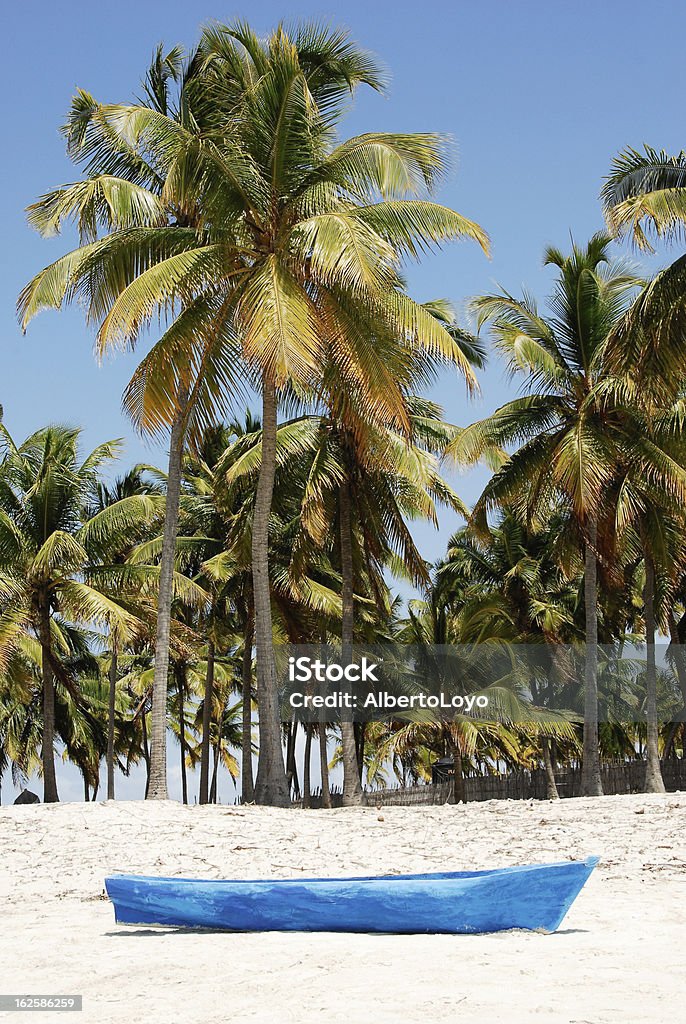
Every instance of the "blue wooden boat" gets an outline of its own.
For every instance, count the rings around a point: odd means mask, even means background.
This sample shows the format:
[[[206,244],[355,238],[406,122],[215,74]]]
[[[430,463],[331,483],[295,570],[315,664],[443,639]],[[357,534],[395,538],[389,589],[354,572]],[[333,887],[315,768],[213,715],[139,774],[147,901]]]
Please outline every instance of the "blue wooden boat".
[[[127,875],[116,875],[106,879],[106,890],[114,905],[116,922],[124,924],[155,925],[239,931],[316,931],[410,933],[474,933],[518,929],[555,931],[599,859],[592,857],[582,861],[477,871],[342,878],[319,878],[276,880],[198,880]]]

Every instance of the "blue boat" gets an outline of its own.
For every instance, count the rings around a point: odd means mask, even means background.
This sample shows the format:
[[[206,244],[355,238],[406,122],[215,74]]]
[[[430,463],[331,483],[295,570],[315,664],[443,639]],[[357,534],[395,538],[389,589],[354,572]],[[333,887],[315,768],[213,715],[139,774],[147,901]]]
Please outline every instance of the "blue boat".
[[[553,932],[559,925],[597,863],[597,857],[580,861],[476,871],[341,878],[319,878],[276,880],[199,880],[128,875],[116,875],[105,879],[117,923],[243,931],[307,931],[413,933],[476,933],[520,929]]]

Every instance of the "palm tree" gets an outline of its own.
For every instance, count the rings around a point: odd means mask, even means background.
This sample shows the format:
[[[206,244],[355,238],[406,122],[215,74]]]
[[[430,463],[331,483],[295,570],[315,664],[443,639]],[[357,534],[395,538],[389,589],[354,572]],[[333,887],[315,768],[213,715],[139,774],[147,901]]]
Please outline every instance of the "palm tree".
[[[648,475],[641,471],[644,467],[630,463],[623,467],[621,486],[623,500],[618,517],[618,528],[634,530],[635,546],[643,556],[643,605],[647,657],[646,670],[646,709],[647,727],[645,792],[664,792],[659,753],[659,728],[657,710],[657,674],[655,644],[657,625],[669,631],[669,621],[666,610],[673,597],[683,559],[683,510],[686,497],[686,453],[679,409],[659,410],[650,407],[645,390],[637,401],[638,408],[627,425],[644,444],[652,446],[654,463],[659,460],[659,471]],[[647,416],[643,409],[647,403],[650,410]]]
[[[54,760],[55,710],[55,679],[79,702],[70,674],[59,658],[60,638],[70,622],[91,626],[101,624],[128,636],[137,627],[137,620],[118,600],[110,596],[90,576],[91,569],[101,563],[103,551],[109,550],[150,514],[149,499],[143,496],[129,497],[91,515],[99,469],[119,453],[118,441],[103,443],[81,461],[78,450],[79,430],[53,425],[37,432],[17,446],[5,428],[0,427],[6,452],[0,466],[0,584],[3,594],[0,659],[6,659],[29,630],[40,643],[42,690],[42,762],[45,802],[58,800]]]
[[[686,321],[686,256],[681,256],[647,284],[613,334],[609,354],[618,372],[636,382],[634,402],[643,408],[646,423],[652,428],[656,420],[664,426],[666,420],[674,440],[680,439],[683,390],[684,360],[683,332]],[[602,191],[602,199],[609,229],[618,237],[629,235],[640,250],[653,251],[650,236],[680,241],[686,219],[686,155],[683,151],[676,156],[645,146],[643,152],[628,148],[617,156]],[[648,650],[648,700],[647,789],[661,791],[663,787],[659,764],[655,699],[654,635],[655,564],[654,541],[671,527],[655,513],[665,503],[654,496],[643,518],[641,535],[645,552],[645,613]],[[662,559],[663,577],[669,581],[675,558]]]
[[[472,462],[507,445],[520,443],[520,447],[497,469],[475,507],[475,520],[484,526],[488,508],[516,503],[533,522],[561,504],[568,510],[584,550],[585,664],[583,787],[585,795],[601,795],[598,743],[597,659],[598,554],[606,538],[598,533],[599,520],[619,463],[635,459],[638,471],[655,471],[650,452],[640,451],[635,438],[622,432],[623,418],[603,390],[607,380],[606,349],[610,333],[624,315],[631,296],[641,282],[626,266],[608,263],[609,236],[597,233],[584,249],[574,245],[569,257],[553,247],[546,250],[544,262],[558,268],[559,273],[548,316],[540,314],[532,298],[517,299],[507,293],[483,296],[473,302],[481,325],[490,321],[492,332],[513,373],[524,376],[528,394],[501,407],[491,416],[465,429],[449,448],[459,462]]]
[[[459,531],[449,540],[446,558],[434,568],[434,591],[439,609],[459,617],[459,635],[461,642],[471,644],[495,640],[507,643],[548,644],[552,662],[546,685],[540,693],[536,680],[530,682],[535,703],[553,707],[553,687],[566,659],[562,646],[578,639],[584,632],[578,628],[576,611],[580,572],[578,562],[564,572],[560,563],[560,542],[565,530],[564,518],[553,519],[534,530],[531,525],[521,521],[511,509],[505,508],[494,525],[477,535],[468,528]],[[546,776],[548,799],[558,798],[549,736],[543,732],[539,739]]]
[[[484,716],[457,714],[443,720],[436,720],[431,712],[406,715],[411,721],[401,726],[399,722],[390,732],[386,744],[387,753],[406,755],[409,746],[415,743],[419,746],[434,745],[442,753],[450,752],[454,764],[454,800],[459,803],[466,799],[464,782],[465,768],[478,753],[493,765],[499,761],[522,766],[522,739],[530,741],[540,736],[573,739],[573,726],[561,715],[540,712],[525,695],[524,685],[529,681],[512,674],[509,659],[499,657],[499,644],[483,644],[484,640],[495,639],[480,632],[476,644],[471,637],[470,594],[453,594],[439,566],[426,599],[409,602],[407,619],[400,626],[396,637],[403,643],[410,644],[421,678],[439,682],[447,693],[456,670],[469,691],[488,696],[489,710]],[[496,640],[504,639],[496,615]],[[444,656],[445,648],[450,648],[450,658]]]
[[[375,64],[343,35],[306,25],[289,38],[281,28],[263,44],[243,25],[206,36],[206,44],[217,65],[241,61],[257,84],[247,98],[244,121],[232,125],[231,167],[240,157],[241,191],[225,176],[222,195],[230,196],[232,217],[240,207],[252,262],[234,288],[235,316],[246,360],[257,371],[262,395],[263,455],[253,517],[252,554],[260,720],[260,757],[256,790],[258,802],[286,803],[288,796],[279,740],[269,584],[269,518],[274,486],[278,393],[287,385],[306,392],[319,387],[323,362],[339,364],[349,387],[353,387],[369,402],[369,409],[402,425],[407,419],[398,387],[382,366],[383,347],[370,341],[384,327],[388,333],[387,348],[407,340],[448,354],[455,346],[447,333],[405,295],[396,269],[400,254],[415,254],[418,246],[465,234],[486,244],[480,228],[444,208],[404,197],[419,184],[429,186],[443,165],[437,137],[368,135],[332,148],[332,134],[343,101],[359,83],[381,88],[382,78]]]
[[[107,800],[115,798],[114,760],[116,696],[118,677],[118,657],[123,644],[129,637],[120,635],[115,622],[109,627],[110,653],[108,672],[109,691],[108,704],[108,739],[106,760],[107,766]],[[103,548],[100,555],[102,562],[98,569],[107,571],[107,566],[123,566],[137,542],[141,541],[153,529],[161,510],[151,501],[148,506],[142,506],[143,513],[137,523],[130,522],[130,528],[125,537],[119,536],[108,538],[115,547]],[[157,492],[155,486],[144,481],[140,467],[135,467],[124,476],[119,478],[110,486],[101,481],[97,483],[91,515],[95,515],[131,497]],[[118,573],[110,590],[117,594],[119,603],[125,601],[131,612],[136,614],[136,599],[139,595],[141,583],[150,580],[150,574],[145,578],[140,575],[134,580],[129,580],[129,593],[122,592],[122,574]],[[101,579],[101,586],[106,582]]]
[[[643,152],[628,148],[616,157],[602,190],[602,201],[609,231],[618,238],[628,235],[640,250],[652,252],[651,238],[681,241],[686,220],[686,154],[683,150],[675,157],[646,145]],[[660,272],[647,284],[627,315],[614,332],[609,353],[618,372],[631,375],[645,388],[647,384],[671,398],[680,393],[686,364],[682,340],[686,311],[686,255],[682,255],[670,266]]]
[[[278,481],[300,482],[297,498],[297,527],[293,535],[288,570],[292,597],[311,603],[317,568],[322,571],[322,554],[340,576],[343,648],[350,650],[355,636],[355,606],[386,607],[388,590],[384,575],[390,564],[415,584],[429,584],[428,570],[409,532],[408,521],[422,517],[437,525],[436,504],[442,504],[467,515],[466,507],[440,476],[435,452],[441,453],[457,429],[442,421],[440,409],[431,402],[407,397],[414,444],[390,428],[383,429],[364,422],[360,415],[343,418],[333,397],[327,415],[310,414],[281,424],[275,437]],[[341,721],[344,776],[343,804],[360,803],[361,783],[353,724]],[[228,480],[253,479],[259,474],[263,450],[261,433],[244,439],[242,450],[228,471]],[[341,627],[331,620],[326,629],[332,633]]]
[[[84,300],[90,320],[100,325],[97,346],[100,355],[113,348],[135,344],[158,308],[167,328],[139,366],[126,391],[123,403],[140,432],[154,436],[170,431],[163,548],[160,569],[153,696],[150,798],[166,798],[166,715],[174,553],[177,527],[183,445],[194,442],[217,409],[229,409],[236,387],[235,346],[215,319],[218,299],[215,289],[197,289],[178,275],[202,240],[198,227],[204,216],[199,199],[183,192],[182,158],[160,137],[133,137],[122,120],[132,108],[102,105],[81,89],[75,96],[64,132],[70,157],[85,168],[85,180],[49,192],[29,209],[29,221],[44,235],[55,234],[69,217],[77,222],[82,245],[43,270],[23,289],[18,305],[24,328],[38,311],[78,299]],[[177,47],[164,54],[160,46],[144,80],[144,100],[134,109],[197,143],[207,126],[201,114],[202,91],[198,84],[199,56],[192,54],[184,66],[182,50]],[[108,329],[113,316],[131,301],[130,287],[148,290],[148,312],[134,315],[125,338],[119,327]],[[163,278],[178,285],[158,307],[149,289],[152,281]],[[227,249],[224,262],[234,258]]]
[[[99,348],[132,343],[159,312],[181,311],[131,383],[126,402],[141,424],[153,430],[172,423],[165,557],[156,661],[161,696],[165,685],[171,563],[180,462],[178,451],[194,414],[197,422],[234,385],[237,341],[262,394],[265,455],[254,510],[253,563],[261,743],[256,796],[262,802],[286,803],[288,797],[281,755],[272,642],[268,563],[269,515],[273,491],[277,395],[287,384],[305,392],[318,388],[325,359],[338,363],[349,384],[368,399],[369,408],[403,426],[407,421],[400,388],[384,367],[383,329],[390,347],[401,342],[453,357],[456,345],[448,333],[405,294],[398,272],[399,259],[451,238],[470,237],[487,246],[482,229],[449,209],[406,196],[433,185],[445,165],[439,136],[370,134],[333,147],[333,131],[346,97],[362,82],[381,89],[382,77],[374,62],[342,33],[306,24],[289,37],[281,27],[263,43],[246,25],[208,28],[183,75],[179,51],[173,51],[147,79],[148,105],[103,108],[81,93],[75,102],[71,134],[74,152],[90,160],[91,181],[46,196],[32,217],[43,230],[54,229],[65,214],[75,211],[81,227],[91,238],[100,220],[111,232],[46,269],[21,295],[24,323],[38,310],[85,290],[92,316],[99,320]],[[152,795],[163,795],[163,718],[153,714],[157,761]],[[166,82],[179,80],[184,102],[168,114]],[[109,178],[121,168],[126,182],[112,189]]]

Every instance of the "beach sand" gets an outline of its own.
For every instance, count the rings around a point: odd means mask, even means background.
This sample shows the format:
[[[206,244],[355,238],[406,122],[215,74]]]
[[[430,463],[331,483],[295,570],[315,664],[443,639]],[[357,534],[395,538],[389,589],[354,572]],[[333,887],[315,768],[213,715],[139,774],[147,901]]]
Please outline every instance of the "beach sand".
[[[470,1022],[628,1024],[686,1019],[686,970],[683,953],[686,924],[686,794],[546,802],[494,801],[464,806],[293,811],[253,807],[184,807],[173,802],[0,807],[0,993],[82,993],[84,1009],[76,1024],[276,1022],[365,1024]],[[595,853],[602,859],[556,935],[516,932],[471,936],[421,935],[416,936],[278,933],[244,934],[168,931],[116,926],[102,886],[105,874],[122,871],[207,878],[353,874],[478,868],[582,858]],[[21,1021],[65,1020],[62,1013],[23,1013]]]

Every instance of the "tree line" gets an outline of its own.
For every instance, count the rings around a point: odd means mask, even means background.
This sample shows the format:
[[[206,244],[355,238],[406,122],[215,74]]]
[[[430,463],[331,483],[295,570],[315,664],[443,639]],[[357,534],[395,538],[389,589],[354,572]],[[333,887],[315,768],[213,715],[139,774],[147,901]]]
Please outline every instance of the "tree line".
[[[602,190],[608,230],[566,253],[549,247],[544,260],[556,270],[556,287],[543,312],[531,297],[496,293],[473,300],[474,315],[522,385],[524,394],[468,428],[453,426],[423,394],[439,372],[456,372],[473,391],[486,355],[484,342],[458,325],[448,300],[419,304],[408,294],[403,266],[452,239],[467,238],[489,251],[485,230],[432,198],[447,168],[446,140],[437,134],[370,133],[340,142],[336,132],[345,102],[362,85],[384,90],[384,70],[344,32],[308,23],[259,39],[246,23],[207,28],[193,50],[159,48],[133,103],[105,104],[79,89],[62,132],[81,179],[47,193],[29,208],[29,222],[45,236],[75,223],[80,245],[33,277],[18,300],[24,328],[39,311],[78,301],[95,328],[99,354],[142,344],[148,348],[123,395],[123,407],[142,435],[170,439],[167,472],[137,468],[108,488],[100,468],[117,453],[115,441],[82,458],[76,431],[49,426],[18,445],[6,430],[0,480],[0,666],[3,680],[2,757],[21,774],[41,761],[46,800],[55,800],[54,730],[93,791],[103,755],[112,791],[114,765],[146,760],[148,798],[166,798],[166,740],[169,721],[179,737],[182,770],[200,760],[200,801],[210,799],[219,764],[237,772],[232,750],[241,748],[243,798],[285,806],[294,787],[295,727],[289,727],[283,759],[274,642],[352,642],[389,635],[429,644],[510,640],[558,645],[585,640],[584,720],[549,731],[500,722],[340,724],[345,803],[360,802],[362,777],[371,782],[388,766],[420,778],[434,752],[451,749],[460,778],[464,762],[527,764],[582,757],[585,793],[600,793],[600,751],[646,752],[648,789],[661,788],[660,757],[684,751],[681,722],[659,730],[655,633],[667,631],[676,648],[682,640],[684,466],[683,429],[683,261],[647,281],[610,253],[611,238],[628,234],[642,247],[651,237],[678,236],[684,221],[686,160],[647,149],[619,155]],[[598,645],[635,634],[647,642],[645,726],[609,729],[598,721]],[[441,563],[429,567],[415,546],[409,525],[418,517],[436,522],[440,505],[460,511],[466,520]],[[442,476],[442,465],[486,462],[493,474],[473,510],[467,509]],[[326,722],[306,727],[306,769],[317,736],[323,780],[328,770]],[[387,581],[408,579],[425,594],[402,612]],[[259,711],[258,771],[252,787],[251,701]],[[251,391],[261,396],[260,422],[241,412]],[[100,706],[104,672],[109,682],[106,709]]]

